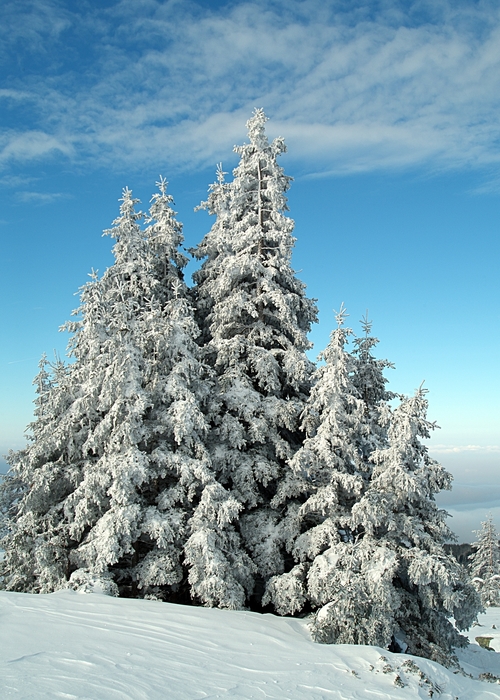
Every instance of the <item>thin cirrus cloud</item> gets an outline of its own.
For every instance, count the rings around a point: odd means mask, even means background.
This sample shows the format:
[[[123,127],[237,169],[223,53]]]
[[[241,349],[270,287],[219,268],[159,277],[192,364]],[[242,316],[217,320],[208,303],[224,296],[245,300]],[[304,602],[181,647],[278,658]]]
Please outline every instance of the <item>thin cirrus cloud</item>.
[[[344,173],[426,165],[434,169],[471,167],[488,168],[493,174],[500,162],[500,125],[497,116],[500,105],[500,9],[489,2],[384,3],[378,14],[368,11],[372,3],[332,4],[328,9],[315,0],[227,3],[218,9],[206,9],[195,3],[123,0],[103,9],[81,4],[77,10],[62,2],[38,0],[19,4],[8,2],[4,27],[14,24],[18,35],[5,36],[7,48],[14,40],[29,70],[4,81],[0,100],[14,109],[22,103],[31,105],[20,128],[13,121],[1,134],[0,162],[4,165],[60,155],[91,166],[140,167],[169,159],[174,167],[188,169],[215,163],[241,138],[241,125],[255,106],[262,106],[271,117],[270,132],[286,135],[293,158],[304,163],[305,172]]]
[[[72,146],[68,143],[53,135],[48,134],[38,130],[34,131],[29,130],[22,133],[10,131],[1,135],[0,140],[0,165],[9,161],[21,161],[38,159],[53,153],[58,152],[67,156],[71,155],[73,151]]]
[[[70,196],[64,193],[52,192],[24,191],[16,192],[16,199],[23,203],[30,203],[43,205],[44,204],[49,204],[56,201]]]

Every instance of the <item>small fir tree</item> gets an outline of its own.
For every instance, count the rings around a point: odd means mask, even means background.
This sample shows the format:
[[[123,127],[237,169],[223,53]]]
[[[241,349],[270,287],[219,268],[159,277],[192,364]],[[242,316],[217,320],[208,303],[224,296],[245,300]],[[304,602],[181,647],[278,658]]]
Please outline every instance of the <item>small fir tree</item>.
[[[295,540],[293,550],[296,565],[287,573],[270,579],[264,600],[273,603],[279,614],[293,614],[310,604],[314,611],[311,623],[312,638],[323,643],[355,643],[407,649],[411,653],[450,663],[453,647],[466,643],[447,619],[454,615],[458,629],[468,629],[479,609],[478,597],[455,559],[444,551],[443,543],[454,537],[445,524],[446,513],[437,508],[434,494],[451,486],[451,476],[429,456],[419,439],[428,437],[434,425],[426,420],[427,402],[423,388],[412,398],[403,398],[396,410],[391,410],[380,374],[389,363],[376,364],[365,356],[364,364],[371,371],[363,374],[359,368],[362,343],[357,342],[352,356],[344,348],[349,330],[343,328],[343,315],[338,315],[339,324],[323,357],[327,363],[316,371],[316,379],[304,416],[304,422],[309,421],[308,436],[292,461],[295,470],[309,485],[310,496],[300,508],[298,522],[302,532]],[[362,386],[379,387],[376,392],[362,394]],[[368,375],[371,381],[360,381]]]
[[[500,551],[499,536],[490,514],[485,521],[481,523],[481,529],[475,532],[477,540],[474,544],[475,550],[470,557],[470,571],[473,583],[480,595],[482,604],[486,607],[500,606]]]
[[[346,585],[353,586],[353,551],[359,549],[357,529],[352,525],[351,512],[354,505],[362,496],[369,478],[371,466],[366,454],[366,447],[370,439],[367,407],[354,383],[355,371],[358,367],[358,360],[347,351],[347,342],[353,331],[344,327],[346,312],[343,305],[336,316],[338,327],[331,335],[330,343],[318,358],[324,365],[318,367],[313,376],[313,387],[302,416],[302,427],[307,434],[303,444],[290,463],[296,478],[300,480],[306,499],[300,508],[296,520],[296,536],[291,540],[296,566],[288,573],[272,578],[268,584],[265,601],[273,602],[279,614],[289,614],[300,610],[307,600],[315,607],[329,603],[331,615],[339,620],[338,641],[355,643],[357,634],[362,637],[360,629],[347,614],[346,606],[357,606],[357,597],[345,596]],[[284,492],[288,495],[288,483],[284,481],[275,500]]]
[[[352,381],[364,403],[365,421],[366,425],[362,440],[361,448],[365,461],[369,461],[372,453],[376,450],[387,446],[387,429],[381,420],[381,416],[388,401],[395,399],[395,394],[386,388],[388,380],[384,373],[385,369],[394,369],[394,364],[385,359],[377,359],[372,352],[378,344],[379,340],[371,334],[372,328],[372,323],[368,318],[368,311],[361,320],[361,325],[364,335],[353,340],[354,348],[352,352],[354,363]]]
[[[68,528],[65,520],[63,506],[65,498],[73,490],[78,479],[78,469],[68,468],[60,443],[60,436],[57,426],[73,401],[71,391],[67,384],[67,368],[59,359],[51,365],[44,354],[39,364],[39,372],[34,381],[36,389],[34,420],[29,427],[28,446],[22,450],[9,453],[7,459],[10,469],[0,486],[0,510],[3,522],[1,547],[5,550],[4,558],[0,565],[0,585],[12,591],[43,592],[54,590],[68,573]]]
[[[442,490],[451,488],[452,477],[443,467],[429,456],[427,448],[421,443],[421,438],[428,438],[435,425],[426,419],[427,407],[426,391],[421,387],[412,398],[402,397],[401,402],[393,411],[387,408],[382,418],[388,429],[388,446],[373,453],[372,458],[375,465],[369,486],[361,500],[352,509],[352,522],[361,534],[360,550],[364,554],[358,566],[362,574],[367,551],[372,561],[364,572],[368,592],[371,580],[379,581],[375,602],[380,609],[380,625],[373,627],[375,634],[367,637],[366,642],[388,646],[392,637],[404,641],[409,653],[427,657],[448,665],[451,661],[453,647],[466,645],[467,640],[459,634],[448,619],[453,616],[458,630],[465,630],[472,624],[480,607],[477,595],[457,561],[444,550],[444,543],[455,537],[445,523],[447,514],[436,506],[435,495]],[[315,634],[321,638],[336,621],[320,611],[315,622]],[[370,615],[375,619],[370,607]]]

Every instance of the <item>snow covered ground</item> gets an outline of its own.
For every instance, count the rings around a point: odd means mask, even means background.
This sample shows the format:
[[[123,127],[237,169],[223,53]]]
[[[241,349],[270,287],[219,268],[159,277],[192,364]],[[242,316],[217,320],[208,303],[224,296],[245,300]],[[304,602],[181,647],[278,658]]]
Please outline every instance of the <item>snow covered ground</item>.
[[[216,698],[331,700],[438,698],[445,700],[488,700],[500,699],[500,683],[475,680],[419,658],[393,654],[374,647],[321,645],[311,642],[304,621],[267,615],[173,605],[153,601],[116,599],[97,594],[86,595],[64,591],[49,595],[35,595],[0,592],[0,698],[4,699],[153,700]],[[489,673],[500,676],[500,653],[484,650],[474,644],[459,655],[469,674]],[[470,630],[470,637],[492,636],[491,645],[500,651],[500,609],[492,609],[480,618],[480,626]]]

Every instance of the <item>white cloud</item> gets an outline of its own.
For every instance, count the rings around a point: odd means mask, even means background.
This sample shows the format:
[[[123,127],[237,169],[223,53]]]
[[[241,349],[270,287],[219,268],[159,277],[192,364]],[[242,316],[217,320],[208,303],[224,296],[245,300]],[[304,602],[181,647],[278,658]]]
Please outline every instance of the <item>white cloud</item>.
[[[454,445],[447,445],[437,444],[429,446],[429,451],[434,454],[456,454],[465,453],[488,454],[493,454],[497,453],[500,454],[500,445],[489,445],[485,446],[477,445],[462,445],[458,446]]]
[[[22,186],[26,187],[27,186],[34,182],[37,178],[32,177],[23,175],[24,176],[8,174],[0,178],[0,185],[4,187],[12,188],[16,188]]]
[[[68,195],[63,193],[45,193],[34,191],[22,191],[16,193],[16,198],[20,201],[25,203],[44,204],[49,204],[60,199],[68,197]]]
[[[351,3],[347,12],[340,3],[320,4],[317,0],[231,3],[218,10],[205,10],[193,3],[125,0],[108,9],[75,10],[73,14],[55,2],[34,1],[25,32],[43,54],[45,69],[4,88],[4,97],[36,100],[30,131],[14,129],[5,134],[4,158],[28,159],[56,152],[94,164],[137,167],[161,162],[188,168],[219,162],[235,142],[242,142],[243,123],[255,106],[263,106],[272,118],[270,132],[286,135],[293,158],[307,162],[307,170],[339,173],[385,168],[410,167],[424,163],[433,168],[496,167],[500,164],[500,125],[497,118],[500,101],[500,8],[490,3],[386,3],[377,15],[371,2]],[[65,69],[60,56],[68,52],[67,44],[57,43],[67,30],[85,47]],[[80,54],[87,61],[86,69],[78,72]],[[54,53],[47,55],[50,36]]]
[[[12,100],[17,102],[24,101],[32,99],[32,96],[28,92],[12,89],[0,89],[0,99],[5,100]]]
[[[71,146],[54,136],[40,131],[27,131],[22,133],[17,133],[9,132],[2,134],[0,141],[0,162],[39,159],[55,152],[69,156],[73,150]]]

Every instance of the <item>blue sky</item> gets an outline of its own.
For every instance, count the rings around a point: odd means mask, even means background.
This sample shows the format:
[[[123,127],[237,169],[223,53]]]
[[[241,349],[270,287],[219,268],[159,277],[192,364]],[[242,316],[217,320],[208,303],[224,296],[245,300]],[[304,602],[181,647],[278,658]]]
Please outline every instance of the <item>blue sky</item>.
[[[228,172],[237,163],[231,148],[246,140],[245,123],[255,107],[263,107],[269,117],[268,134],[285,136],[289,151],[281,160],[287,173],[295,178],[288,199],[297,237],[294,266],[320,307],[320,323],[311,333],[315,354],[325,346],[334,323],[333,312],[344,301],[354,330],[368,308],[381,353],[397,365],[390,375],[392,390],[409,394],[424,380],[429,392],[429,417],[440,425],[429,444],[432,452],[455,475],[455,489],[440,500],[453,516],[451,525],[464,540],[490,510],[500,527],[499,231],[500,219],[500,7],[494,1],[363,2],[300,0],[233,2],[134,0],[115,1],[3,0],[0,33],[0,229],[3,265],[0,280],[0,454],[21,447],[32,410],[32,382],[41,353],[64,355],[67,338],[57,330],[78,304],[76,293],[92,267],[102,271],[111,263],[111,240],[100,236],[117,214],[122,187],[130,187],[146,209],[160,173],[168,179],[188,245],[196,244],[212,224],[206,213],[192,210],[204,198],[220,161]]]

